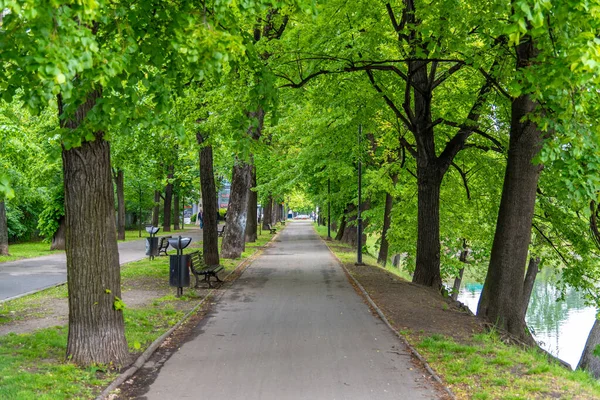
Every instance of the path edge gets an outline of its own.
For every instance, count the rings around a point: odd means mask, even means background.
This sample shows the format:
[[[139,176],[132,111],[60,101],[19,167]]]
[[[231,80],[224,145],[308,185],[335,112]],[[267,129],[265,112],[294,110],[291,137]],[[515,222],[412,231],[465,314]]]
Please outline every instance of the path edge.
[[[203,305],[210,299],[216,288],[212,288],[202,299],[171,328],[153,342],[150,345],[136,360],[128,369],[115,378],[110,385],[105,388],[94,400],[106,400],[110,394],[138,371],[171,334],[182,325]],[[279,232],[272,236],[270,240],[264,245],[258,248],[256,252],[246,259],[242,261],[223,279],[226,283],[228,278],[237,274],[237,277],[229,282],[233,283],[255,259],[259,257],[262,253],[274,240],[279,234]]]
[[[439,376],[430,366],[422,355],[408,342],[406,338],[393,327],[383,312],[377,305],[364,288],[345,266],[344,264],[331,249],[315,229],[315,232],[319,238],[325,245],[346,274],[361,292],[363,296],[374,310],[375,310],[379,317],[398,338],[408,347],[411,352],[423,365],[427,371],[437,383],[441,385],[445,392],[449,395],[451,399],[456,400],[456,396],[446,385]]]

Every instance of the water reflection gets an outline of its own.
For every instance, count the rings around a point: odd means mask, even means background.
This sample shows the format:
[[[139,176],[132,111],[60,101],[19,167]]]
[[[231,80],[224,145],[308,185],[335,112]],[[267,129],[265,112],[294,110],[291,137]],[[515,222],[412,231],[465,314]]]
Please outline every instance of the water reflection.
[[[559,292],[555,285],[556,277],[548,268],[539,274],[534,286],[526,318],[528,326],[533,329],[535,338],[545,350],[567,362],[574,368],[580,359],[584,346],[595,319],[596,309],[585,305],[583,298],[574,288],[567,291],[564,301],[558,302]],[[465,303],[475,314],[483,284],[468,282],[461,289],[458,300]]]

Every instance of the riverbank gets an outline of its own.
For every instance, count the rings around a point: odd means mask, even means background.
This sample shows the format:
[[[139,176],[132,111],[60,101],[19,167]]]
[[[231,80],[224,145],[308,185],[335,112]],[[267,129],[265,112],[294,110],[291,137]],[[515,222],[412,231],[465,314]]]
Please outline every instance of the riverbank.
[[[507,344],[498,333],[489,331],[470,313],[456,303],[427,288],[412,284],[394,273],[392,268],[384,269],[377,266],[376,259],[368,255],[363,256],[364,266],[355,266],[356,256],[355,249],[336,241],[325,241],[331,250],[354,278],[359,282],[396,331],[402,335],[425,359],[459,399],[600,399],[600,383],[583,371],[570,371],[550,360],[539,351]],[[317,227],[320,236],[326,238],[326,227]]]

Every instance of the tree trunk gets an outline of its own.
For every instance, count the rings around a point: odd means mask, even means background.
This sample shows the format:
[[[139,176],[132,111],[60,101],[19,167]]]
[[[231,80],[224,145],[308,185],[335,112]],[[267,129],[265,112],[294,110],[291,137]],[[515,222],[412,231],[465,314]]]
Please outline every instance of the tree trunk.
[[[247,220],[248,204],[248,194],[251,176],[251,165],[237,159],[233,170],[229,204],[228,204],[226,228],[223,237],[221,251],[222,258],[234,259],[240,257],[245,248],[245,233]]]
[[[159,226],[160,203],[160,191],[156,190],[155,189],[154,198],[154,204],[152,216],[152,226],[157,227]]]
[[[258,202],[257,197],[257,192],[250,189],[255,188],[256,186],[256,168],[252,164],[251,168],[250,187],[248,197],[248,202],[247,221],[245,235],[245,242],[256,242],[257,238],[257,229],[258,225],[257,216],[257,206]]]
[[[173,165],[169,165],[168,167],[167,184],[165,188],[164,204],[163,221],[163,232],[171,232],[171,215],[172,209],[171,209],[173,193],[173,186],[172,182],[173,176]]]
[[[378,263],[385,267],[387,263],[388,258],[389,242],[387,238],[387,233],[391,224],[391,213],[393,205],[393,197],[390,193],[386,193],[386,197],[384,213],[383,225],[381,238],[381,242],[379,250],[378,259]],[[394,187],[396,184],[398,179],[398,175],[397,173],[392,176],[392,180]]]
[[[120,270],[114,211],[114,195],[111,172],[109,143],[103,139],[103,132],[94,132],[95,141],[83,142],[80,147],[62,150],[64,176],[67,273],[69,296],[69,328],[67,348],[67,357],[70,361],[80,365],[98,364],[119,366],[127,364],[129,357],[124,331],[123,312],[117,307],[121,297]],[[74,115],[65,118],[62,100],[59,95],[59,112],[62,128],[76,129],[84,120],[86,115],[93,107],[100,96],[100,91],[94,91],[85,103],[79,106]]]
[[[118,169],[115,178],[115,182],[117,197],[117,240],[125,240],[125,211],[124,188],[124,174],[122,169]]]
[[[357,215],[352,215],[354,216],[346,217],[346,225],[342,236],[341,241],[352,246],[352,247],[356,247],[358,243],[358,234]],[[348,213],[351,213],[356,210],[356,206],[352,205],[347,206]],[[369,206],[367,202],[363,202],[361,209],[361,212],[366,210]],[[366,244],[366,235],[363,233],[362,235],[362,245]],[[363,232],[367,226],[367,222],[366,219],[363,223]]]
[[[174,195],[173,214],[173,220],[174,230],[179,230],[180,228],[180,217],[179,212],[180,214],[179,196],[176,192]]]
[[[202,230],[202,247],[204,254],[204,261],[208,266],[219,265],[219,239],[217,223],[217,216],[219,213],[219,208],[217,202],[217,189],[215,183],[215,175],[213,169],[213,163],[212,146],[203,142],[207,139],[197,132],[196,137],[199,145],[204,145],[200,150],[199,154],[200,162],[200,187],[202,191],[202,206],[203,222],[204,226]]]
[[[344,211],[344,215],[343,215],[341,220],[339,229],[334,239],[335,240],[340,242],[344,234],[346,227],[346,214],[345,216],[346,211]]]
[[[596,319],[587,339],[582,356],[577,367],[579,369],[585,370],[592,374],[596,379],[600,379],[600,357],[594,355],[594,351],[600,344],[600,323],[598,319]]]
[[[66,250],[66,223],[64,215],[59,221],[59,229],[55,232],[53,236],[50,250]]]
[[[267,201],[263,208],[263,223],[262,227],[263,231],[268,229],[267,225],[273,223],[271,222],[272,218],[272,207],[273,199],[271,195],[269,195],[267,199]]]
[[[451,295],[451,298],[456,301],[458,297],[464,273],[464,267],[459,270],[459,274],[455,278]],[[466,239],[462,239],[463,243],[463,247],[460,254],[459,259],[462,263],[467,263],[468,249],[467,243]]]
[[[528,266],[523,287],[523,293],[522,304],[523,310],[522,312],[525,317],[526,315],[534,285],[539,270],[540,258],[538,257],[530,257]]]
[[[537,185],[541,169],[541,165],[535,165],[533,160],[542,148],[543,136],[536,124],[526,118],[536,109],[537,105],[529,95],[525,94],[513,100],[511,112],[511,128],[507,163],[500,206],[488,271],[479,303],[477,315],[487,321],[529,343],[534,343],[532,337],[527,333],[523,308],[523,280],[531,235],[532,221],[534,211]],[[536,57],[538,52],[532,39],[526,35],[517,47],[517,71],[527,68]]]
[[[5,202],[6,201],[2,200],[0,202],[0,255],[9,255],[8,238],[7,220]]]
[[[269,222],[273,227],[277,222],[277,201],[274,199],[272,199],[271,209],[272,207],[271,215],[271,219]]]
[[[200,175],[202,198],[203,226],[203,250],[204,262],[209,266],[219,265],[218,233],[217,220],[218,210],[216,186],[214,179],[212,145],[204,145],[199,152]],[[202,145],[206,139],[198,132],[197,137],[198,144]]]

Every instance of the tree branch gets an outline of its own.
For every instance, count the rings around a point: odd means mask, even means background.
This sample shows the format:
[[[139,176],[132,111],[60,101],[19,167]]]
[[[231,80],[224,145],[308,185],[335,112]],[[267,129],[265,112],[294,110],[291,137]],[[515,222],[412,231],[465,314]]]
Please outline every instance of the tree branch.
[[[533,226],[540,234],[551,246],[560,257],[562,259],[566,266],[569,266],[569,264],[565,257],[562,254],[554,244],[542,231],[534,222]]]
[[[402,120],[405,125],[407,129],[412,131],[412,124],[402,113],[396,106],[393,102],[382,90],[376,83],[374,79],[372,71],[366,70],[367,74],[372,85],[378,93],[382,95],[385,101],[388,105],[393,111],[398,119]]]
[[[468,200],[471,200],[470,190],[469,190],[467,178],[467,173],[464,172],[456,163],[452,162],[451,164],[459,173],[463,181],[464,186],[466,191],[466,195]]]
[[[438,78],[434,80],[432,86],[432,90],[434,89],[441,84],[446,80],[452,75],[459,70],[464,66],[464,62],[460,61],[453,66],[442,73]]]

